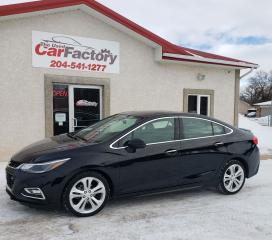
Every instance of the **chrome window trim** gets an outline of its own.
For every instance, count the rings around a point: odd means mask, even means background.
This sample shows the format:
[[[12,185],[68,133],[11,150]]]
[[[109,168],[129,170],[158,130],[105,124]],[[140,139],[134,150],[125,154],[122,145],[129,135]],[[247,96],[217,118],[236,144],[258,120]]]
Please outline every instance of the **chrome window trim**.
[[[116,150],[122,149],[126,149],[128,147],[114,147],[113,145],[115,144],[123,138],[130,134],[130,133],[147,124],[154,121],[163,119],[176,118],[191,118],[198,119],[211,122],[222,126],[231,131],[228,133],[210,136],[200,137],[196,138],[192,138],[176,140],[160,142],[146,144],[146,146],[162,144],[168,143],[181,142],[185,141],[203,139],[217,137],[221,136],[230,135],[234,132],[232,128],[228,127],[225,125],[212,120],[206,119],[199,117],[181,116],[172,116],[170,117],[164,117],[153,119],[144,123],[137,127],[133,129],[127,133],[116,140],[111,144],[110,143],[110,148]]]
[[[199,137],[193,138],[181,139],[181,141],[196,140],[198,139],[209,138],[223,136],[232,134],[235,131],[232,128],[228,127],[225,125],[212,120],[206,119],[199,117],[193,117],[185,116],[183,117],[183,116],[179,118],[190,118],[198,119],[213,123],[217,124],[224,127],[225,128],[231,131],[228,133],[215,135],[209,136]]]
[[[134,131],[147,124],[158,120],[168,119],[175,118],[173,119],[178,118],[180,117],[176,116],[172,116],[170,117],[163,117],[150,120],[144,123],[133,129],[124,135],[119,138],[111,144],[110,143],[110,148],[113,149],[117,150],[118,149],[124,149],[128,147],[113,147],[113,145]],[[148,145],[160,144],[159,142],[157,143],[151,143],[145,145],[149,146]],[[168,142],[172,142],[179,141],[181,140],[175,140],[171,141],[166,141]],[[163,143],[167,143],[165,142],[160,142]]]

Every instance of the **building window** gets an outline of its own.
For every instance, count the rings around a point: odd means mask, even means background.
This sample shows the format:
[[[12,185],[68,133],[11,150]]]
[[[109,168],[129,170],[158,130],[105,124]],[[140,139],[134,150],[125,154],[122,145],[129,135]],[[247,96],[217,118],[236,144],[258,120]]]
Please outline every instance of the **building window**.
[[[188,112],[190,113],[194,113],[209,116],[210,114],[210,96],[208,95],[188,95]]]
[[[214,90],[202,89],[184,89],[183,107],[183,111],[185,112],[209,116],[213,116],[214,110]]]

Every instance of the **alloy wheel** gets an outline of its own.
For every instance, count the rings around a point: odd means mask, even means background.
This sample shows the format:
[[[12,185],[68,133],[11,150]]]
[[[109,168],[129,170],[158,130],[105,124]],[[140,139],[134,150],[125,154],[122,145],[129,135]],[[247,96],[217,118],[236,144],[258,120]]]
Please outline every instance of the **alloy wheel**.
[[[77,181],[73,186],[70,191],[69,195],[69,199],[71,207],[77,212],[81,214],[89,214],[94,212],[102,206],[105,200],[106,196],[106,190],[105,186],[102,181],[97,178],[93,177],[86,177]]]
[[[226,189],[228,191],[232,193],[239,191],[243,185],[245,177],[244,169],[239,165],[237,164],[233,164],[228,167],[224,174],[223,182]]]

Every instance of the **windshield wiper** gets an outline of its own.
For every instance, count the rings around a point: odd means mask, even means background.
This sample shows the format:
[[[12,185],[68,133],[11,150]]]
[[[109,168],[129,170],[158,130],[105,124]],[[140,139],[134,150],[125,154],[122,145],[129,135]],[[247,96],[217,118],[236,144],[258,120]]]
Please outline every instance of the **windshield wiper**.
[[[85,138],[78,136],[72,133],[67,133],[67,136],[73,139],[78,140],[87,141]]]
[[[73,139],[75,139],[75,137],[73,133],[67,133],[67,136]]]
[[[86,140],[85,138],[75,135],[72,137],[75,139],[77,139],[87,142],[87,138]]]

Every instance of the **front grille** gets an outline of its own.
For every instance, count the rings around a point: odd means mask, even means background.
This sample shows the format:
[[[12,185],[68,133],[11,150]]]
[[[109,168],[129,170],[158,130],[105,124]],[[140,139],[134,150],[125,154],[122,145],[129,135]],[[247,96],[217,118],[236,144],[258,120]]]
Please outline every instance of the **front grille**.
[[[13,187],[15,179],[14,176],[7,172],[6,174],[7,184],[10,189]]]
[[[9,162],[9,166],[13,168],[16,168],[20,166],[21,164],[22,163],[18,162],[12,160]]]

